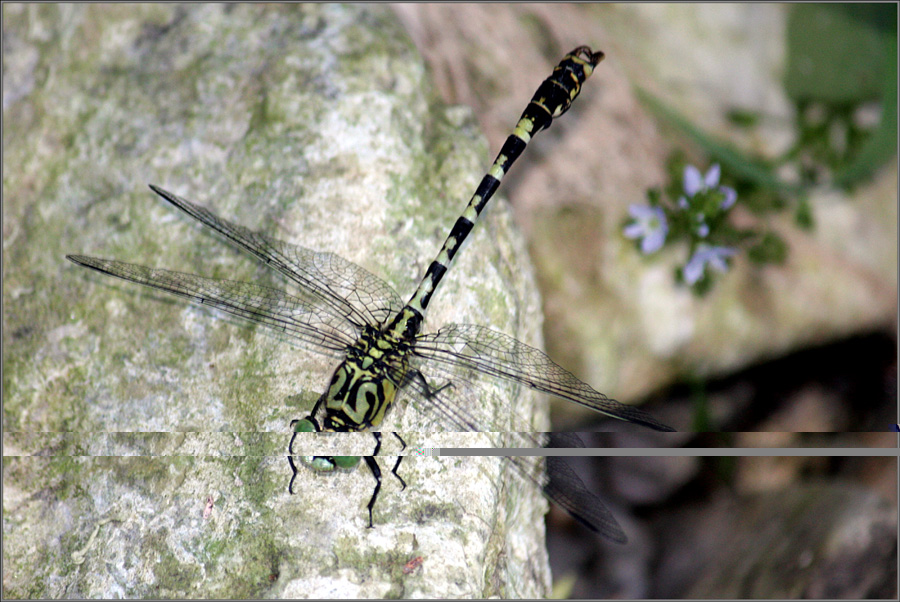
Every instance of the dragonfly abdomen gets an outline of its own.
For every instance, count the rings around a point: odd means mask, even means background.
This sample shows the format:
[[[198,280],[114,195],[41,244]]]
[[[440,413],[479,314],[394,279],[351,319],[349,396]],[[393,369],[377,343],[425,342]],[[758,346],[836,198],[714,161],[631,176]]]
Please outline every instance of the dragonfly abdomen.
[[[587,46],[581,46],[572,51],[555,67],[553,72],[539,87],[519,119],[513,133],[509,135],[493,164],[484,176],[464,211],[458,218],[446,240],[405,308],[420,315],[424,314],[433,294],[489,201],[499,186],[505,174],[522,153],[533,136],[540,131],[549,127],[553,119],[566,112],[580,92],[581,86],[604,56],[603,51],[593,52]],[[408,333],[409,329],[406,323],[400,321],[399,317],[393,322]]]

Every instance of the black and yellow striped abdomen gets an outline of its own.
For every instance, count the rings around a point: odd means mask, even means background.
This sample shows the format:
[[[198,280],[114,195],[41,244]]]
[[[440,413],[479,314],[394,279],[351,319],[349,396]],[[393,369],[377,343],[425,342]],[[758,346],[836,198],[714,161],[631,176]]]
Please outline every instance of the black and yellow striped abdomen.
[[[512,134],[508,137],[491,167],[484,176],[464,211],[458,218],[437,256],[430,265],[425,275],[406,306],[394,319],[389,327],[399,338],[410,339],[420,331],[424,314],[434,293],[485,207],[499,186],[505,174],[522,153],[533,136],[551,125],[553,119],[566,112],[580,92],[581,86],[604,56],[603,52],[593,52],[588,46],[581,46],[569,53],[554,69],[553,73],[542,82],[519,119]]]

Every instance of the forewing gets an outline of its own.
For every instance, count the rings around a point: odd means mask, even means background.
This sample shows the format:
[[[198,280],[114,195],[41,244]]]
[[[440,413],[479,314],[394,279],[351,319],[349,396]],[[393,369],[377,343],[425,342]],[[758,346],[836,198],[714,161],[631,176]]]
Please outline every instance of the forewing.
[[[248,229],[217,216],[207,209],[150,184],[151,189],[175,206],[208,227],[221,234],[230,244],[251,254],[280,273],[317,299],[317,305],[327,308],[337,316],[342,316],[358,327],[365,324],[376,326],[383,323],[403,307],[403,303],[398,294],[385,282],[361,267],[333,253],[313,251],[304,247],[288,243]]]
[[[336,351],[343,351],[356,340],[358,334],[351,324],[327,311],[277,289],[244,282],[214,279],[161,269],[156,269],[124,262],[77,255],[67,255],[68,259],[78,264],[106,274],[167,292],[187,299],[196,304],[213,307],[258,324],[283,332],[289,336],[314,346]]]

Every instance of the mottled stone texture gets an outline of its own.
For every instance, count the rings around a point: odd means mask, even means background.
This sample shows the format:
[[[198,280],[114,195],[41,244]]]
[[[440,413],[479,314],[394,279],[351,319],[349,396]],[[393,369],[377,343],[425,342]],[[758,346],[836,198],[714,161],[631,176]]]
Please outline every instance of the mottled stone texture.
[[[335,361],[273,335],[158,293],[79,268],[63,259],[69,252],[284,287],[284,282],[170,208],[146,187],[150,182],[205,206],[232,221],[296,244],[340,254],[377,274],[408,298],[490,160],[471,113],[436,103],[422,61],[391,13],[384,7],[203,5],[5,5],[4,10],[3,257],[4,597],[369,597],[542,596],[549,584],[538,491],[508,487],[495,459],[409,458],[400,471],[410,485],[404,493],[388,474],[375,513],[375,529],[366,529],[366,507],[374,482],[366,470],[326,477],[300,472],[297,495],[288,496],[288,422],[305,414],[326,385]],[[498,201],[435,299],[428,330],[452,320],[488,325],[535,344],[541,326],[534,284],[504,204]],[[533,401],[486,389],[527,409]],[[416,411],[393,416],[405,425],[417,425]],[[423,567],[407,575],[401,568],[420,555]]]

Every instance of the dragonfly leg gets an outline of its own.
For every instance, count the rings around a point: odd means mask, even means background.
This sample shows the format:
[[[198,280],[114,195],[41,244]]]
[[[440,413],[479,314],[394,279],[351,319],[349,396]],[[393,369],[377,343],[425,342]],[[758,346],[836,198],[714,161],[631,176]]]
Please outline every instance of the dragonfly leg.
[[[376,441],[376,445],[373,451],[372,456],[376,456],[379,454],[381,446],[381,440],[382,440],[380,432],[372,432],[373,435]]]
[[[293,448],[293,444],[297,433],[294,430],[294,425],[300,420],[296,419],[293,419],[290,424],[291,431],[293,432],[291,439],[289,443],[289,453],[291,456],[294,455]]]
[[[413,375],[413,378],[417,378],[422,383],[425,396],[429,398],[432,398],[436,396],[446,389],[452,387],[453,383],[449,381],[438,387],[434,388],[432,386],[421,371],[416,370]]]
[[[402,446],[401,451],[405,450],[406,448],[406,444],[405,442],[400,436],[397,432],[393,432],[393,434],[400,442]]]
[[[403,478],[399,475],[397,471],[402,461],[403,456],[399,454],[397,460],[392,470],[392,474],[400,481],[402,485],[402,489],[406,489],[406,483]],[[398,433],[394,432],[393,431],[393,435],[400,441],[402,445],[401,452],[407,447],[405,442]]]
[[[292,471],[292,476],[289,483],[289,494],[293,495],[293,485],[295,480],[298,473],[298,470],[295,464],[291,455],[287,456],[290,467]]]
[[[298,471],[293,459],[293,444],[296,436],[296,432],[294,432],[289,443],[289,454],[287,458],[292,472],[292,476],[289,483],[289,494],[293,495],[293,485],[297,475]],[[298,420],[296,419],[290,423],[291,431]]]
[[[368,528],[373,528],[373,509],[380,491],[382,479],[380,469],[374,457],[375,456],[364,456],[366,463],[373,475],[376,481],[376,485],[371,498],[367,506],[369,517],[369,523]],[[380,446],[380,436],[379,438],[379,448]]]
[[[391,472],[401,483],[402,489],[406,489],[406,483],[403,478],[399,475],[397,471],[402,461],[403,456],[398,454],[398,458]],[[377,442],[375,449],[373,452],[373,456],[378,456],[381,446],[381,433],[373,432]],[[398,433],[394,432],[392,434],[399,440],[402,446],[401,452],[406,449],[406,442],[400,437]]]

